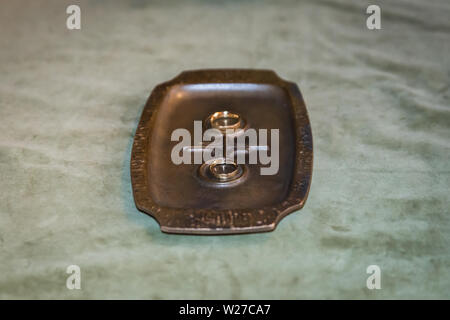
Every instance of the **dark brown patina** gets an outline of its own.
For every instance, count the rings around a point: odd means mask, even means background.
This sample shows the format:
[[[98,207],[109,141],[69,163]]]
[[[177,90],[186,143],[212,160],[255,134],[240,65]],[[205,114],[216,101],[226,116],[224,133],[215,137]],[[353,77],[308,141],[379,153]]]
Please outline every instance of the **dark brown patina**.
[[[170,233],[197,234],[227,234],[272,231],[284,216],[303,207],[307,197],[311,181],[313,154],[311,129],[304,101],[296,84],[279,78],[272,70],[229,69],[185,71],[175,78],[156,87],[151,94],[145,107],[136,131],[131,158],[131,175],[134,198],[138,209],[154,217],[159,223],[162,231]],[[186,128],[193,136],[194,120],[202,120],[205,126],[219,129],[230,128],[279,129],[279,171],[274,175],[260,175],[261,164],[235,165],[221,161],[199,164],[174,164],[171,160],[171,151],[176,142],[171,141],[171,133],[178,128]]]

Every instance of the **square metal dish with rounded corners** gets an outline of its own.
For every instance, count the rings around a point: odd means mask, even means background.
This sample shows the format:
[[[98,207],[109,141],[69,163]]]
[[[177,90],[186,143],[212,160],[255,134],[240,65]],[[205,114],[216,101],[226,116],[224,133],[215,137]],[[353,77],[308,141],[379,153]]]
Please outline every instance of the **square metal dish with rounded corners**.
[[[154,217],[164,232],[190,234],[226,234],[271,231],[284,216],[303,207],[308,195],[312,174],[313,149],[311,129],[304,101],[296,84],[282,79],[272,71],[244,69],[212,69],[186,71],[169,81],[155,87],[146,104],[136,131],[131,158],[131,176],[134,199],[138,209]]]

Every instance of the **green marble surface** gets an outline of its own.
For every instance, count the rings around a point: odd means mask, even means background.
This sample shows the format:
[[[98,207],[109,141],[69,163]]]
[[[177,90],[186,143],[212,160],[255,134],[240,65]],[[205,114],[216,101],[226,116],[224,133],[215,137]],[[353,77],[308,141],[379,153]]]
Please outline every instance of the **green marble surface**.
[[[66,30],[66,7],[76,1],[2,1],[0,15],[0,298],[65,299],[95,298],[204,299],[353,298],[372,299],[409,298],[449,298],[450,288],[450,113],[449,100],[450,54],[450,3],[446,1],[376,1],[382,7],[382,30],[370,31],[365,27],[367,1],[221,1],[149,2],[136,0],[119,2],[77,1],[82,11],[82,30]],[[160,232],[157,222],[136,210],[130,189],[129,162],[132,139],[142,108],[153,87],[187,69],[221,67],[267,68],[298,84],[306,100],[313,131],[315,158],[311,194],[304,209],[285,218],[273,233],[213,237],[168,235]],[[74,264],[81,266],[81,290],[66,289],[66,266]],[[382,272],[381,290],[366,289],[367,265],[378,264]]]

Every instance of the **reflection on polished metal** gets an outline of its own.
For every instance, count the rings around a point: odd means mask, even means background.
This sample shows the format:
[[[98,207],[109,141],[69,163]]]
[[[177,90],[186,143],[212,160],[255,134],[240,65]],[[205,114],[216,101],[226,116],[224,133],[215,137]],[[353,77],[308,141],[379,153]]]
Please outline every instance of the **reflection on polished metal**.
[[[219,187],[233,186],[241,182],[246,175],[247,170],[245,165],[237,165],[234,161],[229,159],[220,158],[218,159],[214,159],[206,162],[199,167],[198,174],[201,179],[215,187]]]
[[[157,86],[151,94],[144,109],[135,135],[131,157],[131,180],[135,202],[138,209],[154,217],[160,225],[162,231],[169,233],[198,234],[227,234],[272,231],[284,216],[303,207],[308,195],[312,174],[313,149],[311,129],[304,101],[298,87],[293,83],[282,79],[270,70],[218,69],[188,71],[182,73],[173,79]],[[171,141],[171,134],[177,129],[182,128],[195,138],[194,121],[203,121],[203,127],[217,129],[232,139],[237,139],[250,128],[258,129],[279,130],[279,169],[274,175],[261,175],[260,171],[266,164],[242,163],[236,160],[242,150],[222,148],[228,152],[220,158],[206,161],[201,164],[174,164],[171,160],[171,151],[178,141]],[[210,150],[206,145],[193,143],[181,149],[191,157]],[[248,145],[244,153],[247,158],[251,152],[272,151],[271,141],[267,141],[267,145]],[[239,136],[227,133],[228,129],[234,130]]]
[[[209,127],[218,129],[222,131],[222,132],[226,132],[226,130],[235,130],[244,127],[244,122],[240,115],[227,111],[222,111],[220,112],[215,112],[207,119],[207,123]]]
[[[242,172],[242,169],[235,163],[231,161],[227,163],[226,160],[220,159],[216,159],[218,160],[215,160],[210,164],[209,169],[214,176],[215,177],[219,180],[222,181],[229,181],[233,180],[238,177],[240,172]]]

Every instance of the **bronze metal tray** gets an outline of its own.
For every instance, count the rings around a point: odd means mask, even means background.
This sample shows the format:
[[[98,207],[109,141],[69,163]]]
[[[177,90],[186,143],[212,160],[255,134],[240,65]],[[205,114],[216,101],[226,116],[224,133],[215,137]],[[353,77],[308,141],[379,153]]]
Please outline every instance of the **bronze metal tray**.
[[[183,72],[173,79],[154,88],[143,111],[135,136],[131,158],[131,179],[136,208],[156,218],[163,232],[190,234],[227,234],[272,231],[284,216],[303,207],[307,198],[312,175],[313,150],[311,129],[304,101],[296,84],[279,78],[273,71],[244,69],[213,69]],[[209,161],[204,154],[208,147],[202,136],[207,129],[212,129],[223,134],[222,147],[211,153],[215,158]],[[250,145],[250,138],[240,140],[232,135],[244,133],[254,130],[258,140],[258,146]],[[225,145],[225,141],[244,141],[245,149],[237,149],[238,144]],[[251,151],[260,156],[259,163],[249,163]],[[238,153],[243,153],[246,163],[238,165]],[[194,139],[184,141],[180,135],[188,133]],[[259,135],[265,130],[268,138],[264,141]],[[273,166],[270,174],[262,174],[263,170]],[[191,163],[179,163],[181,159],[190,159]],[[198,129],[202,129],[200,136],[202,141],[198,143]],[[267,158],[270,154],[272,163],[267,164]],[[261,160],[266,151],[265,165]]]

